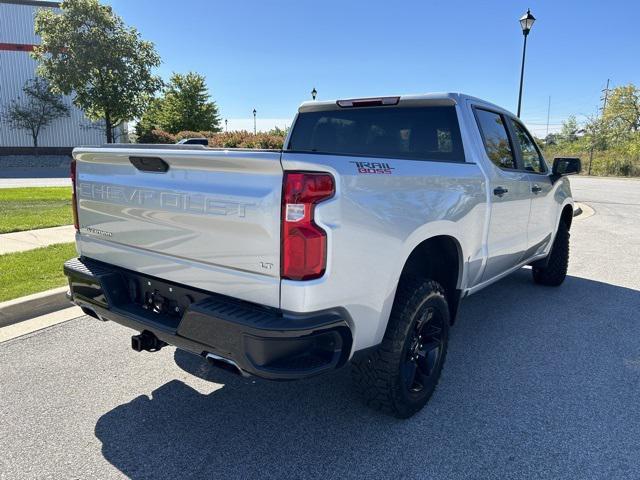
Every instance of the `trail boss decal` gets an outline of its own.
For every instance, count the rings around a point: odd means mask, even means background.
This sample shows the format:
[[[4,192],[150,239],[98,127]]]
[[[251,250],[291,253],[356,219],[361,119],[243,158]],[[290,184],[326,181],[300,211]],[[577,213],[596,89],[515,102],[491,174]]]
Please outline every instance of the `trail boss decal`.
[[[357,162],[353,161],[349,163],[354,163],[358,169],[358,173],[365,174],[391,174],[394,167],[390,167],[389,163],[371,162]]]

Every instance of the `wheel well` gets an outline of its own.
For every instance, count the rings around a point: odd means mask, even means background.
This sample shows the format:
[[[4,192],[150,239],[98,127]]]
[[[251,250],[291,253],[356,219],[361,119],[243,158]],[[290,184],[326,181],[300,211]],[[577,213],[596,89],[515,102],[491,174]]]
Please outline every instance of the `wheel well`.
[[[563,209],[563,210],[561,214],[561,221],[564,222],[567,227],[568,231],[571,227],[571,226],[573,218],[573,209],[570,205],[566,205]]]
[[[435,280],[443,286],[449,305],[452,324],[456,315],[460,298],[460,291],[457,287],[461,271],[461,250],[458,242],[451,236],[437,236],[426,240],[416,246],[408,258],[403,268],[400,281],[409,276]]]

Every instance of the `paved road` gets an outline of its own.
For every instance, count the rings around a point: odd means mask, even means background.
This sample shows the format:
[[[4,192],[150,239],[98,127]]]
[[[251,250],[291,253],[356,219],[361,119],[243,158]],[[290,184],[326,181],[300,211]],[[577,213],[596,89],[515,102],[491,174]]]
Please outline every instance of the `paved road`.
[[[592,205],[596,215],[574,221],[570,275],[560,289],[534,286],[526,269],[464,301],[452,338],[442,381],[428,408],[409,421],[398,421],[364,408],[352,391],[347,370],[304,382],[274,383],[244,379],[211,369],[197,357],[167,349],[155,354],[135,354],[128,345],[131,332],[113,323],[103,323],[84,317],[0,345],[0,477],[7,478],[318,478],[370,477],[375,478],[640,478],[640,181],[573,179],[577,198]]]

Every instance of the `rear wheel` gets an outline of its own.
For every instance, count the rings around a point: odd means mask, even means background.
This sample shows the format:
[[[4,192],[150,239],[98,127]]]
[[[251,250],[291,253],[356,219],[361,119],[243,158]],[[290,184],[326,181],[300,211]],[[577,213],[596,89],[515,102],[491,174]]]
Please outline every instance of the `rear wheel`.
[[[568,227],[562,220],[559,225],[555,240],[548,258],[546,266],[542,267],[533,265],[532,270],[533,278],[536,283],[549,286],[558,286],[563,283],[567,273],[569,258],[569,240],[570,236]]]
[[[408,418],[423,408],[435,390],[440,377],[447,350],[450,320],[450,315],[443,288],[435,281],[420,279],[404,280],[399,287],[387,330],[380,346],[366,358],[354,362],[353,369],[354,380],[368,405],[394,415],[400,418]]]

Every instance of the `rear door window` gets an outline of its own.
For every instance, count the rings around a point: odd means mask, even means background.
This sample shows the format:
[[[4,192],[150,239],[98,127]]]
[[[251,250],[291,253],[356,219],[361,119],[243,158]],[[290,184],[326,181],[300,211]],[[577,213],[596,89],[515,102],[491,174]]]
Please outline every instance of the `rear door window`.
[[[519,122],[511,120],[518,143],[523,166],[525,170],[538,173],[544,173],[546,170],[544,160],[533,139],[524,127]]]
[[[482,136],[486,152],[490,160],[497,166],[503,169],[516,169],[516,162],[507,131],[503,116],[497,113],[483,109],[477,108],[475,112]]]
[[[324,153],[359,156],[401,158],[421,160],[464,162],[465,158],[455,107],[451,106],[416,107],[390,107],[347,108],[327,111],[303,112],[298,115],[288,146],[288,150],[295,151]]]

